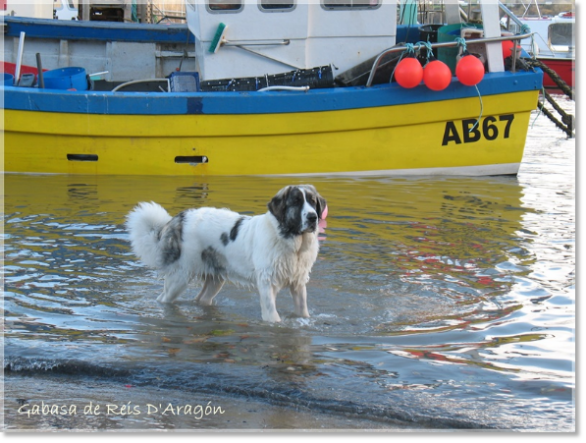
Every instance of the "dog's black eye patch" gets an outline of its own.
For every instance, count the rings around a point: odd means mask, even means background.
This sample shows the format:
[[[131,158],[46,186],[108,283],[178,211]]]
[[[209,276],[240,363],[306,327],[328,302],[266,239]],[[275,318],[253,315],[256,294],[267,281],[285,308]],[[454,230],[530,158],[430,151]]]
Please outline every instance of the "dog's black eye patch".
[[[302,205],[304,201],[304,197],[302,191],[297,188],[293,188],[289,195],[288,201],[289,205],[297,206],[301,206]]]

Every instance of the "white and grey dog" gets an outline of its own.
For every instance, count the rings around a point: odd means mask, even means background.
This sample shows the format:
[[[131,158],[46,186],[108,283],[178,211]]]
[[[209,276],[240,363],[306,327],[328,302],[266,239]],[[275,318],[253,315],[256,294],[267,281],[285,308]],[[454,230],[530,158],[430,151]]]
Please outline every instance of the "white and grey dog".
[[[185,210],[172,218],[159,204],[140,202],[127,216],[126,226],[130,234],[132,250],[146,265],[159,271],[164,278],[164,290],[157,300],[163,303],[171,303],[184,292],[192,278],[200,278],[203,282],[203,288],[195,300],[201,305],[210,305],[226,281],[247,285],[256,285],[259,293],[263,321],[276,322],[281,320],[276,308],[276,297],[278,292],[287,286],[293,297],[296,314],[301,317],[308,317],[306,285],[312,267],[318,255],[318,221],[326,208],[326,202],[312,185],[286,186],[278,192],[268,204],[268,213],[255,216],[245,216],[229,210],[206,207]]]

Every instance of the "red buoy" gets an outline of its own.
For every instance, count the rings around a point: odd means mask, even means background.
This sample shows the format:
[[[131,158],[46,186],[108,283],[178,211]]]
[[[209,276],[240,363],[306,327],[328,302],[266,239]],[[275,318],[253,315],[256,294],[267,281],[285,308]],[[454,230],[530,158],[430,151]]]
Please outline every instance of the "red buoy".
[[[448,87],[452,78],[452,74],[450,68],[443,62],[439,60],[434,60],[428,63],[427,63],[423,71],[423,81],[428,88],[438,92]]]
[[[505,59],[508,57],[512,56],[512,51],[514,47],[514,45],[513,41],[507,40],[509,41],[503,41],[502,44],[503,59]]]
[[[483,79],[485,71],[483,63],[478,58],[473,55],[466,55],[460,59],[456,67],[456,76],[461,83],[467,86],[473,86],[479,83]]]
[[[423,76],[423,69],[419,61],[413,57],[408,57],[401,60],[397,65],[394,72],[394,77],[399,85],[405,88],[412,88],[417,86],[421,83]]]

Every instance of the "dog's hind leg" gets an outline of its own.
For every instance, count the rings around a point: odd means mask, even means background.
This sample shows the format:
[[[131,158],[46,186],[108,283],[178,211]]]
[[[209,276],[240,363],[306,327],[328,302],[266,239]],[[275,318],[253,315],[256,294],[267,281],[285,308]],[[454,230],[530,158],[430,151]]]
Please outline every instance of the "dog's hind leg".
[[[276,298],[277,292],[273,286],[269,284],[260,284],[259,282],[258,286],[260,297],[261,313],[263,321],[272,322],[280,322],[281,320],[276,308]]]
[[[208,306],[211,305],[214,298],[220,291],[225,281],[223,278],[219,277],[210,276],[206,276],[204,281],[204,285],[201,291],[196,298],[195,301],[200,305]]]
[[[310,316],[308,312],[307,303],[307,293],[305,284],[299,283],[295,284],[290,284],[289,288],[294,301],[296,314],[300,317],[309,318]]]
[[[171,303],[177,299],[186,289],[189,283],[189,279],[186,275],[178,273],[173,273],[165,276],[163,293],[156,300],[161,303]]]

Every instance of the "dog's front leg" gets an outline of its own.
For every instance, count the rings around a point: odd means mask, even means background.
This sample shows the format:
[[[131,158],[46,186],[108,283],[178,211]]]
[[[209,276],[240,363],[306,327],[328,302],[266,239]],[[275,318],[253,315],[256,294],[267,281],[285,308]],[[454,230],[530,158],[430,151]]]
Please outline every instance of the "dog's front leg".
[[[289,286],[290,291],[294,301],[295,308],[296,314],[300,317],[309,318],[310,316],[308,312],[307,303],[307,294],[306,287],[304,283],[294,283]]]
[[[276,300],[277,290],[269,283],[259,283],[258,286],[260,297],[261,310],[262,320],[269,322],[280,322],[281,320],[276,308]]]

